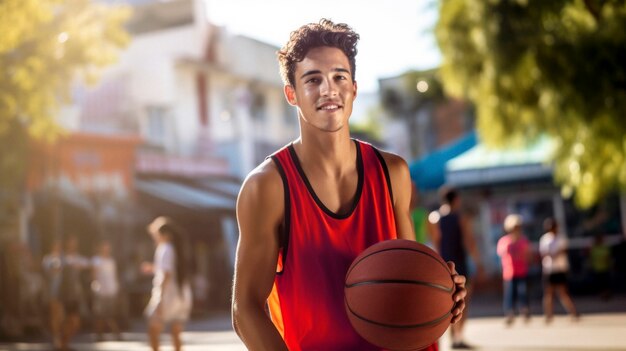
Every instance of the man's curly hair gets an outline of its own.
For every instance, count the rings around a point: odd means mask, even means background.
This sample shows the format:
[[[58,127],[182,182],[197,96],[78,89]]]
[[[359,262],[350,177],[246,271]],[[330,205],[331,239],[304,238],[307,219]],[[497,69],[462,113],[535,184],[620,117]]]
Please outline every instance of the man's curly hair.
[[[335,23],[328,19],[323,18],[317,23],[310,23],[301,27],[295,31],[291,32],[289,41],[277,52],[280,68],[281,77],[284,83],[295,87],[295,72],[296,64],[304,59],[305,56],[311,49],[324,46],[334,47],[340,49],[347,57],[349,61],[352,78],[355,82],[355,76],[356,66],[355,57],[357,53],[357,43],[359,39],[359,35],[353,31],[351,27],[343,23]]]

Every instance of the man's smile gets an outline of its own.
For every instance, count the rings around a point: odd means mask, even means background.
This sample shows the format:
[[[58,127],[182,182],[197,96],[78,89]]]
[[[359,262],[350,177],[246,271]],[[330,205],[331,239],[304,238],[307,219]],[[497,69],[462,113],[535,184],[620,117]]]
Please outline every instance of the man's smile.
[[[317,110],[322,110],[333,111],[343,107],[340,104],[329,102],[321,104],[317,108]]]

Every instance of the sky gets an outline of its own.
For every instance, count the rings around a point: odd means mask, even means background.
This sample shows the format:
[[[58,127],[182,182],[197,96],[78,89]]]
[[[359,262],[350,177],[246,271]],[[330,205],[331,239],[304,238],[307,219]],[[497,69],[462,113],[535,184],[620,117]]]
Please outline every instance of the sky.
[[[289,39],[289,33],[304,24],[318,21],[323,17],[350,25],[360,36],[357,59],[356,78],[360,92],[376,92],[379,78],[393,77],[412,69],[429,69],[439,65],[441,58],[432,30],[436,22],[437,10],[433,0],[247,0],[205,0],[209,20],[215,24],[225,26],[230,32],[247,36],[281,47]]]

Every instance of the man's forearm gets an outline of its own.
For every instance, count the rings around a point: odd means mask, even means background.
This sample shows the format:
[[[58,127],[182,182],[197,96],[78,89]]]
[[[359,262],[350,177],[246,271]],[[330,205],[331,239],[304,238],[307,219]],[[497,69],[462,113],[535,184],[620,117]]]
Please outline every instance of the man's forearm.
[[[263,309],[264,308],[257,308],[253,309],[240,306],[233,306],[233,326],[237,334],[250,351],[272,351],[276,350],[283,351],[289,351],[283,340],[280,334]]]

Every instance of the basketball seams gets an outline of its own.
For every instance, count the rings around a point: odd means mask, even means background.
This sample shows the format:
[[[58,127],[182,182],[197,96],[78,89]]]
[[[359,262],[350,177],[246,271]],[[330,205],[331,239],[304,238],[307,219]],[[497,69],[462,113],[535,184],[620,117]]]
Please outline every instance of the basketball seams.
[[[392,248],[388,248],[376,251],[368,254],[352,264],[347,273],[345,277],[349,277],[354,268],[362,261],[372,256],[377,254],[395,250],[410,251],[417,252],[423,254],[432,258],[436,261],[446,269],[446,271],[450,272],[448,265],[439,258],[427,252],[415,248],[393,247]],[[346,286],[347,288],[347,283]]]
[[[344,308],[352,325],[359,334],[371,343],[386,349],[407,350],[421,349],[431,344],[443,334],[450,324],[455,303],[452,298],[456,287],[452,278],[451,270],[442,258],[431,248],[411,240],[397,239],[377,243],[364,250],[352,263],[346,274],[344,289]]]
[[[421,285],[426,286],[440,290],[450,293],[454,291],[453,287],[449,288],[442,285],[424,281],[403,279],[378,279],[376,280],[372,280],[359,282],[350,284],[346,284],[345,287],[347,289],[359,286],[366,285],[389,284],[406,284]]]
[[[406,325],[397,325],[385,323],[377,322],[364,317],[360,315],[353,310],[349,304],[347,300],[345,300],[345,305],[348,309],[352,315],[368,323],[376,325],[390,328],[407,329],[419,328],[426,327],[437,324],[451,316],[452,312],[450,310],[443,315],[433,320],[426,322],[416,324]]]

